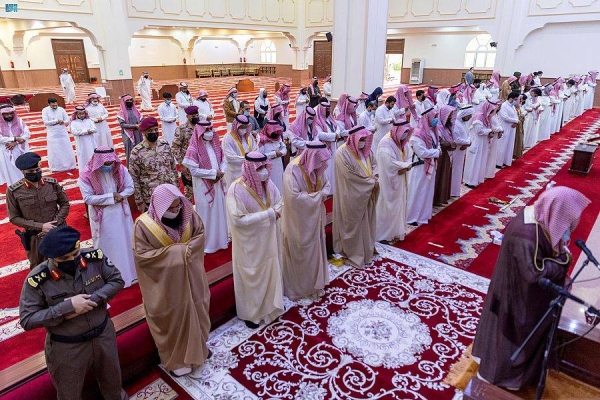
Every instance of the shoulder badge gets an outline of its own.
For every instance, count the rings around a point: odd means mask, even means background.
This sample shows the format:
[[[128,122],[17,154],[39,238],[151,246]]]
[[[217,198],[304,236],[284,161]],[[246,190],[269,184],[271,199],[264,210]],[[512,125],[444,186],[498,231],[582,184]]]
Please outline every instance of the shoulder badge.
[[[13,191],[24,185],[24,179],[22,179],[9,186],[9,190],[12,191]]]
[[[49,183],[53,183],[55,184],[59,182],[54,178],[49,177],[45,177],[43,178],[45,182]]]
[[[82,257],[87,261],[101,260],[105,257],[101,249],[92,249],[88,251],[82,251]]]
[[[27,278],[27,282],[34,288],[36,288],[44,282],[50,277],[50,272],[48,267],[44,267],[41,271]]]

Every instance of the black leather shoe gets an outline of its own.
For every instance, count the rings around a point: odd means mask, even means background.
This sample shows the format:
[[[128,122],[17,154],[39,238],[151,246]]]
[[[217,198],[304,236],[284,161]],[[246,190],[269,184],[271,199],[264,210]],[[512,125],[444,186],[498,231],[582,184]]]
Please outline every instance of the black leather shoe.
[[[261,325],[251,322],[253,321],[248,321],[244,320],[245,325],[249,328],[251,329],[255,329],[259,327]]]

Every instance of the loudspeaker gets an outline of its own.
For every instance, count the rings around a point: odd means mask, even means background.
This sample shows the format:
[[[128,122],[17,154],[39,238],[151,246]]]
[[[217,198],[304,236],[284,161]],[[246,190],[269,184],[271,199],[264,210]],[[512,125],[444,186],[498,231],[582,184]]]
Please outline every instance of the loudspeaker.
[[[332,36],[331,32],[327,32],[326,34],[326,38],[328,42],[331,42],[332,40]]]

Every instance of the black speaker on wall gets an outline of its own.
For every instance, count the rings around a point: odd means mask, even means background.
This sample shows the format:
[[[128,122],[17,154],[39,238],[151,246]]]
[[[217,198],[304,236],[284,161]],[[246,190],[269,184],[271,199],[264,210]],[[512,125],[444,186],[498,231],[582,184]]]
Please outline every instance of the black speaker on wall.
[[[332,41],[332,36],[331,32],[327,32],[325,36],[326,36],[327,41],[330,42]]]

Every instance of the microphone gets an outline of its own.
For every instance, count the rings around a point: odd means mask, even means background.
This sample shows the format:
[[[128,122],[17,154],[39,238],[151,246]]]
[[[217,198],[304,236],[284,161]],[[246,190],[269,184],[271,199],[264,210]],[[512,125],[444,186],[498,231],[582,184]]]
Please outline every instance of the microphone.
[[[598,262],[595,258],[591,251],[586,245],[584,241],[580,239],[576,239],[575,243],[585,254],[589,260],[591,262],[595,265],[600,268],[600,266]]]
[[[600,315],[600,311],[593,306],[582,299],[572,294],[562,286],[554,284],[553,282],[546,278],[542,278],[538,280],[538,284],[542,287],[556,292],[560,295],[570,299],[578,303],[583,305],[587,308],[589,312],[596,315]]]

